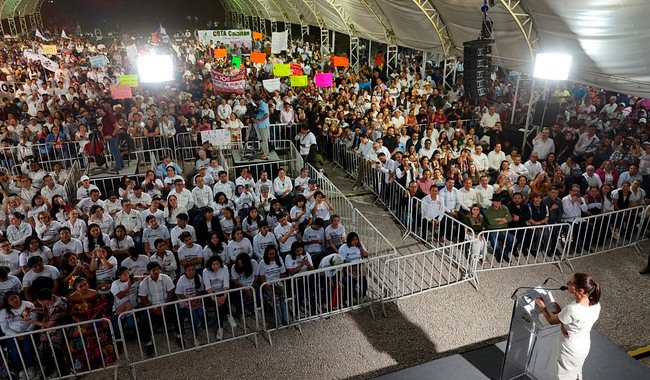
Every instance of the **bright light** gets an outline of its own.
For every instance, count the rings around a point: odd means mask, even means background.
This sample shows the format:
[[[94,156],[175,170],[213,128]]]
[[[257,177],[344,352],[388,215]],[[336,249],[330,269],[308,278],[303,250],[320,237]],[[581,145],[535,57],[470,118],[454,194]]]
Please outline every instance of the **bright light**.
[[[138,67],[139,81],[143,83],[153,83],[168,82],[174,80],[173,71],[173,63],[171,55],[147,55],[138,57]]]
[[[572,62],[572,56],[564,54],[543,54],[539,53],[536,57],[533,76],[534,78],[550,80],[567,80]]]

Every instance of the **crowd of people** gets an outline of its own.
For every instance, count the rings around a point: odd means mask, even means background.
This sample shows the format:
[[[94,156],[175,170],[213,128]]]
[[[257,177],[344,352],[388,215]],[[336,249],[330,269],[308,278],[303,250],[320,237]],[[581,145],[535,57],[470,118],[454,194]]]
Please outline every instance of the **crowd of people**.
[[[0,193],[2,200],[0,254],[0,328],[9,336],[59,324],[109,317],[115,324],[121,313],[132,314],[122,322],[129,330],[137,327],[148,354],[154,355],[149,318],[168,318],[174,308],[154,306],[207,293],[216,293],[213,307],[218,313],[217,339],[223,339],[223,321],[236,326],[235,316],[244,306],[227,299],[227,290],[253,286],[314,269],[363,260],[369,255],[354,232],[348,233],[328,198],[306,170],[291,174],[279,169],[273,179],[264,171],[255,179],[246,168],[234,179],[221,166],[217,149],[201,138],[200,131],[228,128],[237,142],[246,126],[253,126],[261,143],[263,158],[268,158],[269,124],[301,124],[294,141],[305,160],[319,170],[339,142],[358,152],[372,168],[382,170],[425,205],[421,215],[433,223],[445,216],[462,220],[475,231],[556,223],[646,204],[650,171],[650,150],[644,102],[626,95],[611,96],[607,104],[598,103],[602,92],[576,84],[569,91],[561,85],[553,94],[562,105],[558,119],[533,138],[531,154],[525,154],[503,137],[505,122],[500,116],[513,111],[504,101],[512,93],[505,76],[494,70],[489,95],[475,102],[464,95],[461,76],[452,88],[444,88],[438,67],[404,51],[399,54],[399,67],[390,73],[382,52],[366,57],[358,69],[333,67],[333,54],[316,44],[292,41],[288,52],[270,56],[265,64],[252,64],[245,56],[246,82],[244,94],[221,94],[213,90],[211,69],[230,69],[229,59],[214,59],[214,46],[201,46],[190,33],[176,35],[170,44],[151,45],[147,41],[120,35],[99,41],[86,37],[59,40],[58,69],[52,70],[39,61],[28,60],[23,53],[27,48],[42,54],[42,40],[6,41],[1,50],[0,80],[17,83],[15,99],[4,98],[1,110]],[[89,157],[88,143],[103,141],[118,174],[123,167],[121,145],[130,138],[166,139],[174,145],[176,134],[189,134],[196,165],[186,174],[172,156],[165,157],[140,180],[124,176],[118,189],[101,191],[88,176],[82,176],[75,195],[65,191],[70,160]],[[179,79],[165,86],[134,88],[133,98],[113,100],[109,89],[123,74],[135,72],[135,62],[125,48],[135,42],[139,49],[173,53]],[[311,78],[318,72],[334,72],[334,85],[328,89],[310,85],[294,89],[283,76],[279,90],[268,94],[261,82],[273,77],[273,63],[294,62]],[[10,340],[13,366],[36,349],[27,339]],[[100,337],[89,356],[111,355],[111,347],[101,338],[110,326],[96,326]],[[204,312],[195,301],[180,305],[184,319],[196,320]],[[612,226],[612,237],[622,239],[632,226]],[[92,360],[64,363],[72,370],[94,365]],[[90,57],[107,56],[107,66],[92,67]],[[340,284],[341,288],[360,286],[365,297],[367,283]],[[129,312],[141,306],[153,311],[137,315]],[[182,341],[183,322],[175,332],[178,341]],[[280,315],[277,322],[288,323],[291,315]],[[27,370],[37,363],[30,362],[21,367]],[[359,174],[369,169],[360,164]],[[355,185],[362,186],[362,174]]]

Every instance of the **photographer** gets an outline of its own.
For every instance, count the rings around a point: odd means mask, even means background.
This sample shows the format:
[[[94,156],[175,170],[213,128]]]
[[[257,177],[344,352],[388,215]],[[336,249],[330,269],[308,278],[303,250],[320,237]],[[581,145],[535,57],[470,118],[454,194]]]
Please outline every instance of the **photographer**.
[[[119,134],[120,128],[117,120],[113,114],[102,108],[97,108],[97,114],[101,119],[103,139],[107,142],[109,150],[115,162],[115,171],[117,175],[123,167],[123,162],[119,147],[117,136]]]

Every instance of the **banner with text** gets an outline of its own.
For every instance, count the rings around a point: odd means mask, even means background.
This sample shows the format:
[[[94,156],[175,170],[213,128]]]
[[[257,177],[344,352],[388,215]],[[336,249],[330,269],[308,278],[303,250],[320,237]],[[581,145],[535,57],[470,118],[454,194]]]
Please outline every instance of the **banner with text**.
[[[282,32],[272,32],[271,49],[271,54],[280,54],[283,50],[286,51],[288,50],[288,33],[286,30]]]
[[[18,88],[18,87],[15,82],[4,81],[0,81],[0,98],[2,98],[7,97],[11,102],[16,97],[15,95]]]
[[[134,75],[120,75],[119,80],[119,84],[124,84],[128,85],[132,87],[138,87],[139,85],[139,78],[137,74],[132,74]]]
[[[231,131],[224,129],[219,129],[215,130],[201,131],[201,138],[203,142],[209,141],[212,144],[216,146],[228,146],[232,142],[231,135]]]
[[[274,78],[270,79],[262,80],[263,86],[269,93],[272,93],[277,90],[278,90],[279,92],[281,83],[280,82],[280,78]]]
[[[121,84],[117,85],[111,85],[110,88],[111,95],[114,99],[118,100],[123,99],[128,99],[132,98],[132,90],[130,85],[126,84]]]
[[[246,77],[246,72],[245,67],[231,73],[224,73],[216,70],[212,70],[213,84],[214,91],[218,93],[231,94],[231,93],[238,94],[243,94],[244,92]]]
[[[250,30],[199,30],[197,33],[197,38],[200,43],[205,46],[213,44],[221,43],[225,45],[229,45],[232,49],[238,47],[243,48],[243,53],[249,53],[252,49],[252,34]]]

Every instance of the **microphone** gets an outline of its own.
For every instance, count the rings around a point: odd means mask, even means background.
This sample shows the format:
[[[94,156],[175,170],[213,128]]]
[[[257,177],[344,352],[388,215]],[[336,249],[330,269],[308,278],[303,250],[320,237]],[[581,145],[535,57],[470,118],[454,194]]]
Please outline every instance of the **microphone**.
[[[557,280],[553,278],[547,278],[543,283],[541,286],[543,287],[551,280],[561,285],[559,288],[553,289],[546,289],[549,290],[557,290],[564,291],[568,290],[568,287]]]

